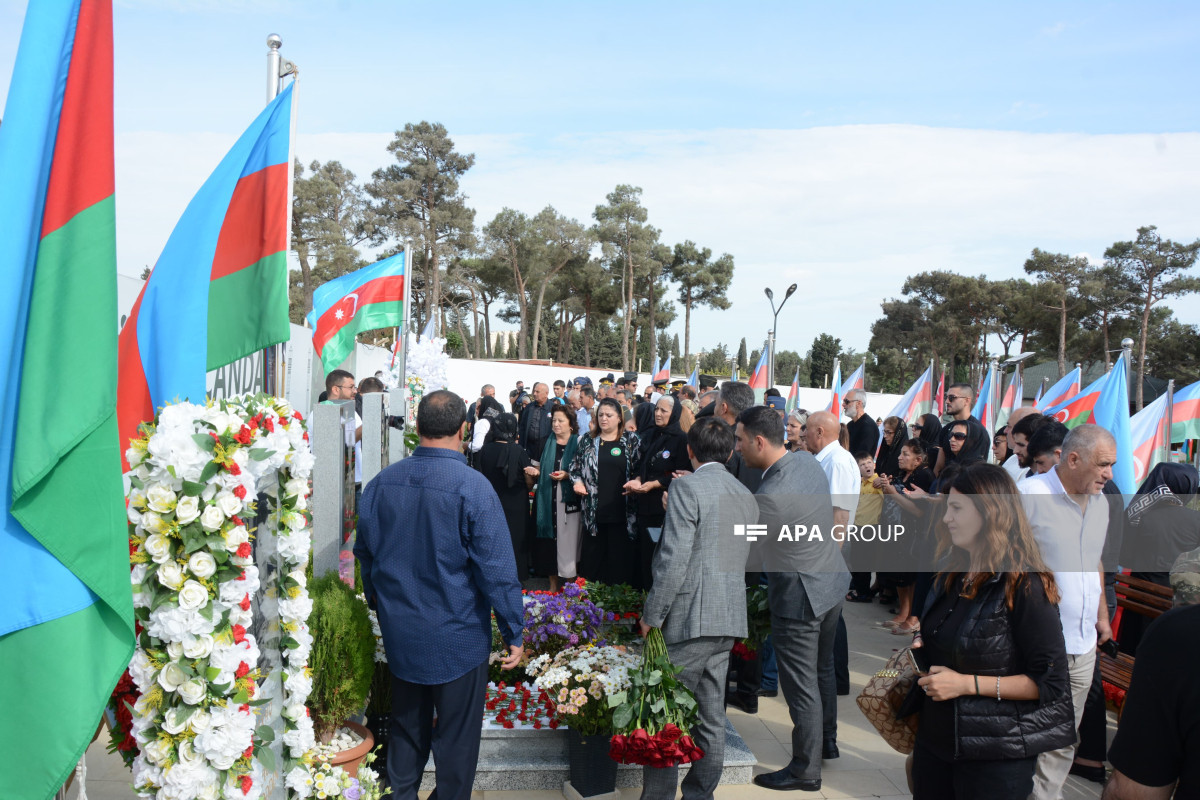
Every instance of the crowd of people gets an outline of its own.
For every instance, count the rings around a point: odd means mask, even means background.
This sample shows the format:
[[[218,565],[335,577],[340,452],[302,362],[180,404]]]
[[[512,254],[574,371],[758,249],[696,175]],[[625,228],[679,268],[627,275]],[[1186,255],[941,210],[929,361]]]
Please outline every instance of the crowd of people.
[[[647,590],[641,630],[658,627],[700,708],[694,739],[707,755],[684,778],[684,797],[711,797],[720,777],[726,708],[757,713],[759,697],[783,694],[793,721],[791,760],[783,769],[755,776],[755,784],[772,789],[820,790],[822,762],[837,757],[837,695],[849,693],[848,640],[842,604],[881,602],[893,610],[880,624],[911,645],[921,673],[902,713],[920,715],[910,774],[915,798],[1060,798],[1069,773],[1108,783],[1106,798],[1195,797],[1200,793],[1200,695],[1190,654],[1200,646],[1200,608],[1179,609],[1138,631],[1135,672],[1119,730],[1108,754],[1096,648],[1111,647],[1115,572],[1132,547],[1155,552],[1139,575],[1169,587],[1173,564],[1200,562],[1200,513],[1189,507],[1198,489],[1194,467],[1159,464],[1127,509],[1111,481],[1117,445],[1109,432],[1090,424],[1071,429],[1029,408],[1019,409],[995,438],[971,413],[975,393],[967,383],[947,387],[945,417],[871,419],[860,390],[847,393],[840,411],[787,411],[774,393],[759,401],[748,384],[727,380],[720,387],[654,384],[639,394],[635,373],[593,384],[586,378],[516,386],[503,406],[489,384],[470,405],[445,390],[426,395],[417,414],[421,448],[382,472],[363,494],[357,545],[370,603],[378,608],[395,677],[395,724],[417,725],[418,734],[392,737],[388,771],[397,797],[414,796],[419,765],[434,747],[440,796],[468,796],[470,780],[444,777],[438,741],[455,769],[473,768],[479,730],[454,716],[456,703],[438,704],[448,691],[474,691],[488,646],[493,609],[513,664],[521,659],[520,582],[531,576],[547,578],[552,590],[577,577]],[[729,514],[772,532],[784,527],[903,526],[904,553],[833,536],[790,543],[786,555],[756,556],[729,570]],[[745,588],[760,582],[767,586],[772,633],[756,655],[731,653],[746,634]],[[674,797],[678,781],[672,771],[646,769],[643,797]],[[413,608],[431,622],[453,617],[399,641]],[[406,675],[403,658],[391,659],[393,642],[423,664]],[[450,608],[439,606],[449,586],[463,589]],[[431,707],[437,706],[438,734],[429,733]],[[413,648],[445,667],[433,672]]]

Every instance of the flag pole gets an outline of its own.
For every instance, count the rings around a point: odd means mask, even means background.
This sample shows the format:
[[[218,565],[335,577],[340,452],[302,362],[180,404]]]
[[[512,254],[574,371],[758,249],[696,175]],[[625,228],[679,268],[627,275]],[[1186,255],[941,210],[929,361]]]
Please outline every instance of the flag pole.
[[[292,75],[294,84],[299,73],[294,63],[281,57],[279,50],[282,45],[282,38],[277,34],[272,33],[267,37],[268,55],[268,66],[266,92],[266,106],[275,100],[279,93],[282,80],[286,75]],[[263,350],[264,380],[264,392],[271,396],[282,396],[286,390],[284,378],[284,344],[275,344]],[[286,246],[289,253],[291,248],[292,207],[294,187],[293,157],[296,123],[296,106],[295,89],[293,88],[289,126],[288,186],[286,220]]]
[[[1173,403],[1174,387],[1175,383],[1174,379],[1169,379],[1167,387],[1166,418],[1166,432],[1165,440],[1166,447],[1165,460],[1170,463],[1171,457],[1171,449],[1173,442],[1172,430],[1173,428]]]
[[[401,359],[401,368],[398,380],[398,388],[406,391],[407,369],[407,359],[409,352],[407,336],[411,327],[410,322],[411,300],[413,289],[414,260],[413,255],[413,237],[407,237],[404,244],[404,290],[402,320],[399,334],[403,337],[403,353]],[[402,415],[407,417],[408,409],[404,408]]]

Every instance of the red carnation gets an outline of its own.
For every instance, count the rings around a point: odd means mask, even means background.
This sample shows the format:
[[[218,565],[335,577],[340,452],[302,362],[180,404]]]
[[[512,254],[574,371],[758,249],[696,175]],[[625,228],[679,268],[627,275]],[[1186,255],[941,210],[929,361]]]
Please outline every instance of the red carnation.
[[[245,487],[241,485],[237,485],[233,490],[234,495],[240,499],[244,499],[247,493]]]
[[[249,667],[244,661],[240,662],[235,672],[235,678],[239,679],[243,677],[250,672]]]
[[[247,426],[243,425],[239,431],[235,436],[235,440],[241,444],[246,445],[250,444],[253,439],[253,433]]]
[[[247,424],[251,430],[256,430],[259,426],[261,414],[250,418]]]
[[[514,723],[510,720],[504,720],[503,727],[507,729],[511,729],[514,728]]]
[[[541,721],[539,720],[534,720],[533,724],[533,728],[536,729],[541,729],[542,725]]]
[[[263,417],[263,425],[268,431],[273,433],[275,429],[273,420],[269,417]]]
[[[244,795],[248,794],[253,784],[252,778],[248,775],[244,775],[240,777],[240,786]]]
[[[251,698],[255,697],[256,693],[256,686],[251,680],[246,687],[247,693]]]
[[[549,722],[549,727],[552,729],[556,729],[559,725],[558,719],[551,719]]]
[[[251,603],[248,593],[246,593],[242,601],[238,604],[240,608],[245,611],[250,609]]]
[[[245,627],[236,624],[232,626],[232,633],[235,643],[242,643],[245,639]]]
[[[215,442],[220,443],[220,437],[214,432],[209,432],[209,436],[213,438]]]
[[[226,466],[227,471],[232,475],[236,476],[241,474],[241,470],[236,462],[230,461]]]
[[[236,580],[241,581],[245,580],[245,570],[243,569]]]
[[[250,712],[250,708],[249,704],[241,704],[238,711],[248,713]]]
[[[250,544],[248,542],[244,542],[239,545],[235,555],[240,558],[246,558],[250,557],[252,552]]]
[[[502,681],[498,683],[497,688],[498,690],[503,691],[506,687],[506,682]]]
[[[234,515],[230,517],[230,518],[236,526],[244,526],[244,522],[238,515]]]
[[[303,416],[302,415],[299,411],[294,411],[293,414],[293,418],[297,419],[298,420],[303,420]]]
[[[248,759],[252,757],[254,748],[253,745],[249,745],[244,751],[242,755],[243,757]]]

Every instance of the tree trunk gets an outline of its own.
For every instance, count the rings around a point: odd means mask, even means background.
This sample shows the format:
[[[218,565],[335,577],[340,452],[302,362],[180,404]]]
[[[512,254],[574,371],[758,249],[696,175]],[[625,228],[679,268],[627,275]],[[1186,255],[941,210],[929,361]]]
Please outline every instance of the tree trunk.
[[[302,274],[304,305],[304,317],[313,310],[313,297],[315,289],[312,285],[312,272],[308,260],[309,251],[306,243],[298,242],[296,248]]]
[[[493,357],[494,350],[493,349],[490,334],[490,301],[481,292],[481,297],[483,301],[484,342],[485,344],[485,357],[489,359]]]
[[[528,300],[514,245],[510,243],[509,247],[510,253],[510,262],[513,268],[515,292],[519,307],[518,352],[518,359],[523,360],[528,359]]]
[[[631,238],[627,233],[625,275],[624,310],[622,356],[623,370],[630,371],[630,354],[629,347],[631,322],[633,303],[633,268],[631,248]]]
[[[649,359],[652,363],[657,360],[658,356],[657,351],[657,332],[655,322],[655,308],[654,281],[652,275],[648,285],[648,322],[650,334]]]
[[[591,368],[590,347],[590,308],[585,308],[584,321],[584,355],[585,367]]]
[[[475,289],[468,280],[466,285],[473,301],[471,306],[473,325],[473,344],[472,348],[473,354],[473,358],[480,359],[480,331],[478,301]]]
[[[1064,287],[1064,298],[1062,301],[1060,309],[1060,325],[1058,349],[1058,371],[1060,380],[1066,373],[1066,363],[1065,358],[1067,315],[1067,311]]]
[[[689,287],[685,301],[685,326],[684,349],[684,360],[685,370],[688,365],[690,354],[690,315],[692,299]]]
[[[472,358],[471,350],[467,345],[469,340],[463,327],[462,320],[462,314],[455,312],[455,319],[458,331],[463,343],[463,348],[468,358]]]
[[[1149,317],[1152,305],[1154,277],[1152,276],[1148,280],[1146,299],[1143,310],[1139,346],[1139,354],[1137,368],[1137,379],[1135,412],[1143,409],[1143,389],[1146,347]]]

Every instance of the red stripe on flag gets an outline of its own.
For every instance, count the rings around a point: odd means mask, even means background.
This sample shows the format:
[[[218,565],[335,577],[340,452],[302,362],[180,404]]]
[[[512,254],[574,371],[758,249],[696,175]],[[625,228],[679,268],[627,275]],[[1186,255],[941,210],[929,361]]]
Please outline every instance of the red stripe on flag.
[[[145,287],[144,285],[120,334],[118,349],[118,378],[116,406],[118,429],[123,470],[130,469],[124,455],[130,440],[136,437],[139,424],[153,420],[155,411],[140,354],[137,332],[138,318]]]
[[[42,227],[43,237],[63,226],[79,212],[114,194],[112,13],[110,0],[82,0],[80,7],[46,195]]]
[[[219,235],[212,266],[211,280],[216,280],[241,270],[287,248],[287,201],[288,163],[270,166],[241,178],[234,189]]]
[[[356,313],[371,303],[403,301],[404,292],[404,275],[379,278],[369,281],[328,308],[318,320],[314,330],[313,343],[318,355],[322,353],[325,344],[343,328],[352,321]],[[342,316],[338,317],[339,310]]]

